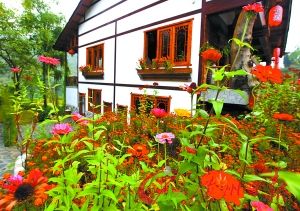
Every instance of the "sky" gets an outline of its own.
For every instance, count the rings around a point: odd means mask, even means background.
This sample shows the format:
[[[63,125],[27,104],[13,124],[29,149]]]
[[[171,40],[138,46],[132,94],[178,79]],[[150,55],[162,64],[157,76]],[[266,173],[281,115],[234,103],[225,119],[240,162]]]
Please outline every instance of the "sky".
[[[286,48],[286,52],[291,52],[295,50],[296,48],[300,47],[300,29],[298,21],[299,23],[300,14],[296,9],[296,8],[300,9],[300,0],[293,0],[292,5],[292,10],[291,14],[289,30],[287,43]],[[50,7],[51,5],[52,10],[58,13],[62,13],[65,17],[67,23],[70,17],[73,13],[80,0],[46,0],[44,1],[49,2]],[[0,2],[4,2],[7,7],[18,8],[22,0],[0,0]],[[52,3],[55,2],[57,3]]]

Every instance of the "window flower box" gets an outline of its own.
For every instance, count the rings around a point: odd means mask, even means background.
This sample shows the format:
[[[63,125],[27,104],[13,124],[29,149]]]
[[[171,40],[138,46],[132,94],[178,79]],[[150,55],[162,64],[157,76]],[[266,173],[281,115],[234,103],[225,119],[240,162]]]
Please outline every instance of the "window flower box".
[[[137,73],[142,80],[146,80],[165,81],[190,81],[191,79],[192,68],[173,68],[169,70],[158,68],[160,69],[137,69]]]
[[[104,77],[104,72],[102,71],[82,71],[82,75],[87,79],[103,79]]]

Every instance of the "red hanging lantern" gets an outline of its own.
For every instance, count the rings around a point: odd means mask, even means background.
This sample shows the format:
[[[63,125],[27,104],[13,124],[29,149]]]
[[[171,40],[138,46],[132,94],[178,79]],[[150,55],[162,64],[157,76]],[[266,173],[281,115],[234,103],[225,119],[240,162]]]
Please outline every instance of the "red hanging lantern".
[[[279,26],[282,22],[283,12],[283,8],[279,5],[275,5],[277,6],[272,7],[269,12],[268,23],[269,27],[275,27]]]
[[[280,48],[274,48],[273,52],[274,62],[274,67],[275,69],[279,69],[279,58],[281,50]]]
[[[70,49],[68,52],[69,54],[73,56],[76,52],[75,51],[74,49]]]

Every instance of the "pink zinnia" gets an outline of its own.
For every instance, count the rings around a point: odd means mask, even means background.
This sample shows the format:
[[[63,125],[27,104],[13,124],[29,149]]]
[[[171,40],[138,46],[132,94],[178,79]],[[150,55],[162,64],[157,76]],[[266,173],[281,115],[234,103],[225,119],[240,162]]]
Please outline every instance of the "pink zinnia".
[[[18,67],[12,67],[11,70],[11,72],[16,73],[18,73],[22,70]]]
[[[59,59],[51,57],[47,57],[42,55],[38,57],[38,60],[43,63],[53,65],[55,66],[60,64],[60,63]]]
[[[247,12],[251,12],[249,11],[256,13],[263,12],[264,10],[263,6],[261,6],[263,5],[259,3],[255,3],[253,4],[249,4],[243,7],[243,10]]]
[[[151,114],[155,116],[157,118],[162,118],[166,116],[167,116],[167,112],[163,109],[158,108],[154,108],[151,110]]]
[[[52,132],[51,133],[55,135],[62,135],[70,133],[72,130],[72,126],[71,128],[70,124],[66,123],[61,123],[63,124],[55,124],[52,129]]]
[[[258,201],[253,201],[250,203],[252,207],[256,209],[256,211],[272,211],[274,210],[267,205],[262,202]]]
[[[176,138],[174,137],[176,136],[172,133],[166,132],[158,134],[157,133],[156,138],[157,138],[159,143],[163,144],[167,143],[166,142],[170,144],[172,143],[172,139]]]

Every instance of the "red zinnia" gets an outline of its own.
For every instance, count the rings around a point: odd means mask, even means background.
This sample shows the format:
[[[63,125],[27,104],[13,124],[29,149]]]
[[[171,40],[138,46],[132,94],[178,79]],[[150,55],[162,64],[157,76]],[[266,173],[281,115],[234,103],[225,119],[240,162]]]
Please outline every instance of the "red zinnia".
[[[226,202],[232,202],[236,205],[240,205],[240,200],[238,200],[244,196],[244,192],[240,182],[234,177],[232,175],[228,174],[223,171],[218,171],[214,170],[207,173],[201,177],[201,184],[207,188],[207,194],[211,197],[218,200],[222,198],[224,198]]]
[[[255,3],[253,4],[249,4],[243,7],[243,10],[247,12],[250,12],[251,11],[255,13],[263,12],[264,10],[263,6],[259,3]]]
[[[157,118],[162,118],[166,116],[167,116],[167,112],[163,109],[158,108],[154,108],[151,110],[151,114],[155,116]]]
[[[256,76],[258,80],[262,82],[266,82],[269,81],[274,83],[281,84],[283,80],[282,74],[280,70],[281,69],[275,69],[271,67],[273,66],[267,66],[257,65],[252,69],[251,73]]]
[[[51,57],[47,57],[42,55],[38,57],[38,60],[43,63],[53,65],[55,66],[60,64],[60,63],[59,59]]]
[[[275,113],[274,115],[273,113],[273,118],[280,120],[287,121],[293,121],[294,118],[293,115],[292,115],[285,113]]]
[[[147,145],[141,144],[134,144],[132,148],[128,149],[127,153],[132,155],[133,156],[137,158],[141,158],[147,155],[148,155],[149,151],[146,146]]]
[[[209,60],[216,63],[217,62],[219,61],[222,56],[222,55],[218,50],[211,48],[209,49],[208,49],[202,52],[201,55],[204,61],[205,59],[205,61]]]

